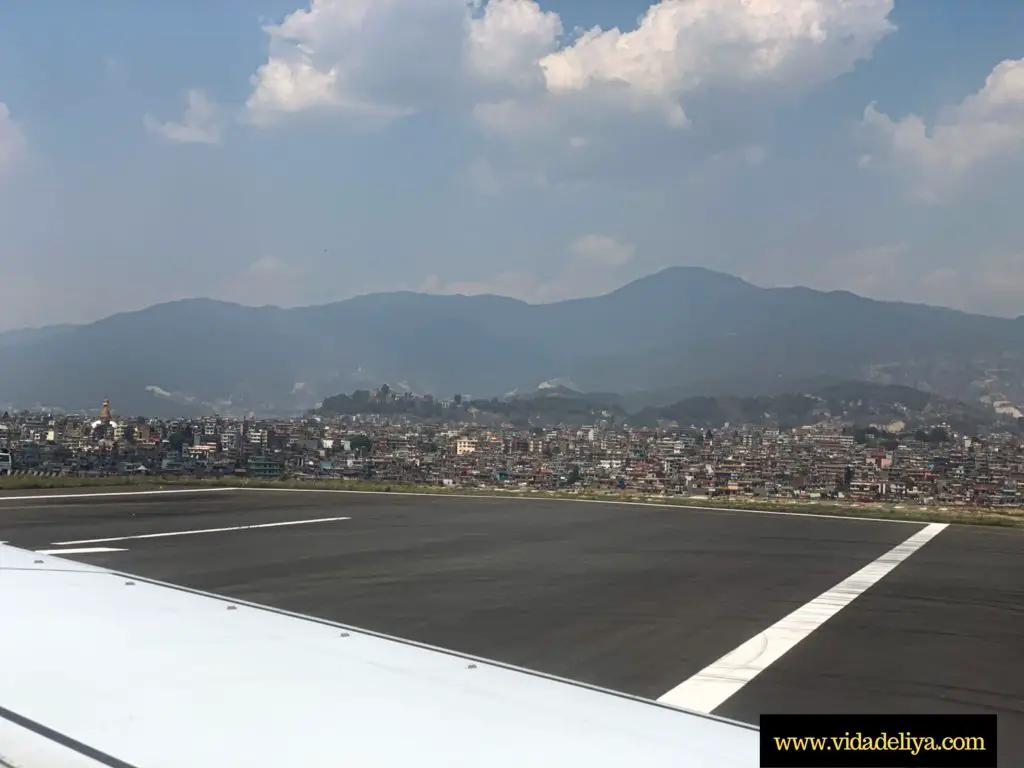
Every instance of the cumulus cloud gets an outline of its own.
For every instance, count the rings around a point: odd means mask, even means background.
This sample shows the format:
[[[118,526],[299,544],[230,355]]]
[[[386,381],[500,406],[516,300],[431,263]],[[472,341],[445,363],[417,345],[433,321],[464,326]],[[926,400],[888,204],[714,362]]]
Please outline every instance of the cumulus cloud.
[[[858,60],[868,57],[876,43],[894,28],[887,18],[893,7],[893,0],[858,0],[852,3],[828,0],[782,3],[772,0],[664,0],[651,6],[634,31],[589,29],[572,45],[541,60],[550,91],[580,90],[602,84],[620,84],[635,92],[658,97],[710,87],[778,81],[801,86],[814,86],[849,71]]]
[[[878,152],[862,156],[861,165],[893,169],[908,175],[918,197],[937,202],[974,171],[998,159],[1020,154],[1024,149],[1024,59],[1002,61],[988,75],[983,86],[960,103],[945,110],[930,127],[920,116],[912,114],[900,120],[894,120],[871,104],[864,110],[864,125],[879,143]]]
[[[410,114],[450,90],[457,72],[467,10],[465,0],[311,0],[309,6],[292,11],[280,24],[265,27],[270,42],[268,58],[252,77],[253,89],[247,103],[250,119],[264,124],[276,116],[327,107],[359,118],[388,119]]]
[[[0,102],[0,175],[12,165],[27,150],[27,142],[23,132],[13,118],[5,102]]]
[[[542,85],[545,76],[540,62],[556,50],[562,31],[562,23],[557,13],[543,11],[535,0],[490,0],[479,15],[467,21],[468,30],[465,62],[470,72],[483,80],[520,88]]]
[[[894,0],[662,0],[651,5],[632,30],[590,28],[567,41],[559,14],[544,10],[536,0],[311,0],[309,7],[292,11],[280,25],[265,27],[270,39],[269,57],[254,75],[248,106],[253,119],[264,120],[276,114],[300,112],[317,107],[332,107],[356,116],[398,117],[447,99],[471,97],[478,103],[474,113],[484,127],[507,134],[562,122],[566,116],[550,112],[582,107],[619,110],[629,114],[651,110],[674,127],[689,123],[683,99],[705,92],[772,86],[803,89],[817,86],[850,70],[857,61],[870,56],[875,44],[895,28],[888,19]]]
[[[143,119],[144,126],[152,133],[173,142],[185,143],[215,144],[220,142],[222,131],[222,118],[220,108],[198,89],[191,89],[185,93],[187,105],[181,121],[177,122],[170,121],[164,122],[159,121],[150,114],[146,114]]]
[[[812,88],[851,70],[856,62],[871,55],[874,45],[895,28],[888,19],[894,0],[809,0],[781,3],[774,0],[662,0],[650,6],[633,30],[592,28],[536,61],[543,74],[543,88],[534,98],[542,99],[547,107],[583,102],[635,112],[653,110],[671,126],[682,128],[690,123],[683,100],[706,92],[775,86],[791,89]],[[511,34],[493,35],[492,48],[507,44]],[[493,113],[480,112],[484,126],[494,127]],[[505,4],[532,5],[531,0],[504,0]]]

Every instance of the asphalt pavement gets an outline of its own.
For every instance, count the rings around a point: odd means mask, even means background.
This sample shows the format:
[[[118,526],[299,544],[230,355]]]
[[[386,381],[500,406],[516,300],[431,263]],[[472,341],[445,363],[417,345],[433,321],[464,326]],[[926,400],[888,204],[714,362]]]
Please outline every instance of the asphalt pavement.
[[[224,492],[113,495],[102,490],[69,498],[69,491],[0,498],[0,541],[28,549],[68,551],[68,557],[129,573],[282,608],[655,699],[907,540],[922,524],[616,504],[433,496],[243,491]],[[997,712],[1000,716],[1001,763],[1024,763],[1024,531],[949,526],[716,708],[714,713],[753,723],[768,712]]]

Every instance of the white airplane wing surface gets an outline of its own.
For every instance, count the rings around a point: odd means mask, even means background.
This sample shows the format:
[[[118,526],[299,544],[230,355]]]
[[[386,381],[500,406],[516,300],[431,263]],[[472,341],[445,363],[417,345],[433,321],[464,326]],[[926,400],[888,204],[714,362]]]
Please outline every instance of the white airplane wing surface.
[[[0,765],[21,768],[220,768],[250,766],[282,768],[436,766],[530,766],[745,768],[759,764],[757,728],[328,622],[143,579],[55,557],[0,545]]]

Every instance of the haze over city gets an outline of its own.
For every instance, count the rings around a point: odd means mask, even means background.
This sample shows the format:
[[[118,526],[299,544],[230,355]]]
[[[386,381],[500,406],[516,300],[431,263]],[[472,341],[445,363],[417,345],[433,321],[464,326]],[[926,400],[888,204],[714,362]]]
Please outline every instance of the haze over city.
[[[813,2],[498,0],[467,7],[463,0],[319,1],[311,5],[265,0],[195,4],[9,3],[0,14],[0,221],[4,236],[0,269],[0,329],[85,321],[175,298],[205,296],[250,304],[305,305],[369,292],[402,289],[443,293],[497,293],[536,302],[601,293],[669,265],[703,265],[766,286],[798,284],[1013,317],[1024,313],[1022,227],[1010,210],[1019,196],[1024,128],[1023,6],[1014,2],[962,3],[817,0]]]

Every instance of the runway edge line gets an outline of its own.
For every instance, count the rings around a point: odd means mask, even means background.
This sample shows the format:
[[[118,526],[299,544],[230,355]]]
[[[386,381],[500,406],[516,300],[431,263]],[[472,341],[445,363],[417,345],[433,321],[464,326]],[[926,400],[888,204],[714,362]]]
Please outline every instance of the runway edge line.
[[[64,499],[113,497],[133,497],[138,496],[225,492],[243,490],[238,487],[216,487],[210,488],[163,489],[140,491],[118,491],[79,493],[23,495],[11,496],[0,496],[0,502],[11,501],[26,501]]]

